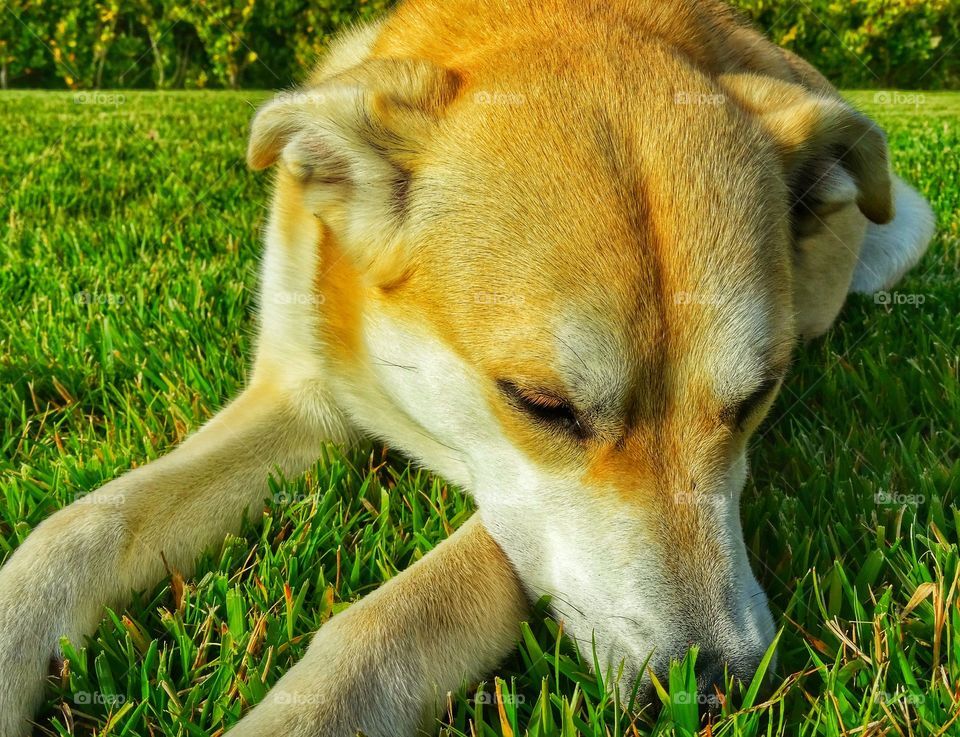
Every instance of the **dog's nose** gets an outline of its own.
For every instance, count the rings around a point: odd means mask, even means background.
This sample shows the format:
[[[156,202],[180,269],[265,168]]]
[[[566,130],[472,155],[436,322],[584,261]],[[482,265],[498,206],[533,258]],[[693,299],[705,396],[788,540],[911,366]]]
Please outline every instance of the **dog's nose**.
[[[699,651],[695,667],[697,691],[695,697],[701,721],[705,722],[711,717],[716,717],[720,714],[724,701],[728,702],[733,710],[738,709],[745,692],[754,678],[762,656],[747,656],[742,654],[738,657],[727,658],[710,648]],[[651,682],[644,682],[636,695],[636,703],[644,708],[649,716],[654,717],[661,711],[662,705],[657,697],[656,689]],[[669,664],[661,663],[652,668],[660,684],[667,684],[670,674]],[[771,692],[774,683],[772,674],[767,671],[758,693],[758,698],[762,700]],[[691,694],[684,692],[675,695],[677,703],[690,704]],[[726,687],[728,677],[733,684],[729,693]],[[679,656],[673,658],[672,663],[681,660]]]
[[[728,667],[718,653],[706,651],[700,653],[696,663],[696,677],[699,697],[698,701],[701,717],[719,714],[721,707],[720,695],[726,694],[725,674]]]
[[[736,706],[742,690],[752,682],[759,663],[759,658],[749,658],[745,662],[725,660],[719,653],[708,650],[699,653],[696,664],[696,674],[701,718],[718,715],[721,709],[721,698],[727,694],[726,681],[728,677],[732,680],[734,687],[729,696]],[[766,673],[760,689],[760,697],[768,693],[772,684],[770,674]]]

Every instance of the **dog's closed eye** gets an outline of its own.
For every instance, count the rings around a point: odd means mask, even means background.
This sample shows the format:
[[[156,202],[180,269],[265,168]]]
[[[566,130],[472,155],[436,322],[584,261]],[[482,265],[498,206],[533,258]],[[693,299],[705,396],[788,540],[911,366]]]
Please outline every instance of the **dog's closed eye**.
[[[780,377],[769,377],[762,382],[746,399],[725,409],[721,416],[723,421],[730,424],[737,430],[742,430],[757,413],[760,408],[768,404],[780,383]]]
[[[501,392],[513,406],[521,411],[540,426],[563,431],[579,439],[584,438],[587,433],[586,428],[573,404],[562,397],[545,390],[525,388],[509,380],[499,380],[497,384]]]

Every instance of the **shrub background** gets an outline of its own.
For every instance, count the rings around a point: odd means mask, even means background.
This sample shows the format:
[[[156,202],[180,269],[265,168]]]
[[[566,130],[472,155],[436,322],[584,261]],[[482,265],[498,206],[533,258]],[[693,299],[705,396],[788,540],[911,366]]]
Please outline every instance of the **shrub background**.
[[[299,80],[338,29],[360,18],[374,17],[390,6],[390,0],[101,0],[0,0],[0,83],[1,87],[102,88],[278,88]],[[950,89],[960,84],[960,0],[733,0],[737,5],[776,41],[811,60],[841,87]]]

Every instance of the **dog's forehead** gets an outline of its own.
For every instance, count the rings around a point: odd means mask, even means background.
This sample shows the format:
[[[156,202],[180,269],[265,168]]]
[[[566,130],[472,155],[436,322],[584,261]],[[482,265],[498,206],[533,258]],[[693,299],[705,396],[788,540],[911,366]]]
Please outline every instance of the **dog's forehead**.
[[[562,304],[546,325],[555,370],[563,387],[581,404],[602,414],[619,415],[632,403],[642,406],[649,395],[681,392],[685,386],[698,385],[717,397],[735,395],[740,388],[784,361],[781,348],[790,343],[772,294],[748,282],[733,294],[703,292],[668,295],[657,307],[640,302],[631,310],[604,309],[604,305]]]
[[[693,363],[735,384],[738,372],[748,374],[772,342],[789,332],[789,256],[776,181],[760,151],[750,150],[751,135],[730,124],[730,114],[716,111],[694,115],[667,105],[659,131],[644,131],[621,110],[587,100],[547,119],[534,101],[517,100],[510,116],[504,110],[510,99],[482,114],[472,109],[465,114],[481,117],[460,131],[469,143],[447,142],[453,149],[420,178],[422,245],[417,280],[421,291],[446,295],[433,309],[446,315],[451,331],[467,335],[460,343],[476,359],[488,354],[497,371],[526,371],[579,387],[591,398],[613,397],[662,370],[663,364]],[[584,134],[568,135],[572,124],[585,128]]]

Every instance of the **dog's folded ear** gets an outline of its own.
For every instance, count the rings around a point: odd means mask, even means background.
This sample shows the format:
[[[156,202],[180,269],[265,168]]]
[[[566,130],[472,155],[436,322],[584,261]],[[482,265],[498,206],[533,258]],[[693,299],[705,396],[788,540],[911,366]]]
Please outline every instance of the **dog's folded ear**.
[[[845,102],[838,94],[825,87],[815,91],[802,86],[752,74],[723,74],[719,80],[731,100],[758,123],[760,134],[772,142],[788,188],[789,212],[793,237],[794,303],[798,332],[809,339],[826,331],[839,313],[850,290],[869,292],[888,288],[920,259],[933,235],[933,214],[923,198],[891,173],[885,134],[875,123]]]
[[[836,95],[812,91],[800,85],[751,74],[734,73],[721,76],[720,82],[732,100],[757,120],[764,131],[773,139],[785,170],[791,193],[795,222],[800,229],[815,227],[816,216],[835,211],[851,201],[855,201],[863,215],[876,224],[885,224],[894,219],[893,185],[885,134],[879,126]]]
[[[393,59],[371,59],[325,80],[316,86],[279,94],[259,110],[253,120],[246,161],[255,171],[276,164],[303,186],[304,202],[331,230],[364,268],[381,260],[385,250],[397,247],[406,215],[407,195],[417,158],[439,117],[457,94],[461,83],[456,73],[419,60]]]

